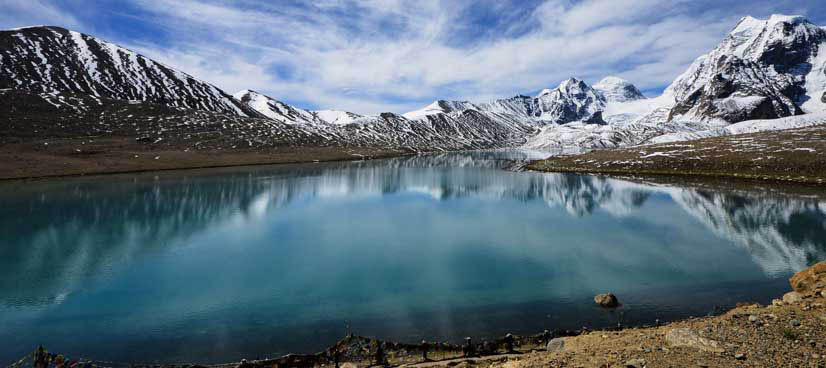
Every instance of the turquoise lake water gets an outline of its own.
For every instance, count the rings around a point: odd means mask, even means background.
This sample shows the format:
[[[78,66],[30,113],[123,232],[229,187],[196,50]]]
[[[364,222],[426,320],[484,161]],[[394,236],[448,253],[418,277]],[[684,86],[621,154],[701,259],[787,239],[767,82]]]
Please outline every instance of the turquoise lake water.
[[[715,313],[745,299],[766,303],[789,289],[787,278],[794,272],[826,258],[826,202],[819,196],[789,196],[763,188],[699,188],[567,174],[522,173],[503,170],[502,157],[520,157],[520,153],[482,153],[476,152],[354,162],[216,169],[0,183],[0,363],[10,363],[42,343],[52,352],[119,362],[216,362],[322,350],[351,331],[357,334],[410,342],[423,340],[459,341],[466,335],[481,339],[511,334],[532,334],[545,330],[637,324]],[[593,295],[609,291],[617,294],[624,306],[612,312],[593,307]]]

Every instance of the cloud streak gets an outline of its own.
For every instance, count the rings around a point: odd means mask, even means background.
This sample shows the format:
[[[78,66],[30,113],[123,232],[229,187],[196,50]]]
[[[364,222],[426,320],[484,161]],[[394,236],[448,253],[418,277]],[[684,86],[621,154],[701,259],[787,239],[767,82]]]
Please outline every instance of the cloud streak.
[[[250,88],[303,107],[344,109],[361,113],[404,112],[441,98],[481,100],[537,91],[574,76],[593,82],[607,75],[621,75],[651,93],[661,90],[695,58],[714,47],[742,15],[764,16],[777,11],[792,11],[813,14],[826,13],[826,6],[813,1],[796,2],[793,8],[769,2],[710,1],[604,0],[449,1],[429,0],[325,0],[305,2],[287,0],[276,3],[248,0],[135,0],[128,12],[146,34],[158,36],[133,39],[128,32],[107,30],[103,36],[215,84],[229,92]],[[100,28],[92,18],[74,19],[70,16],[62,20],[55,15],[54,20],[93,29]],[[36,1],[27,9],[22,1],[12,0],[18,12],[33,13],[49,5]],[[110,11],[107,17],[123,16],[123,12]],[[0,17],[0,25],[11,23]]]

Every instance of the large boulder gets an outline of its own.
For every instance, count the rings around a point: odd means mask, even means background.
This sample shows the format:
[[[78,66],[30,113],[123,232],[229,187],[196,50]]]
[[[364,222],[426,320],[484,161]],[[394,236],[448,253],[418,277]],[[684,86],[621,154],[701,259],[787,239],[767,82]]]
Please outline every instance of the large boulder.
[[[614,308],[619,306],[619,302],[616,296],[611,293],[605,293],[603,294],[599,294],[594,297],[594,302],[600,306],[606,308]]]
[[[789,280],[793,290],[805,296],[816,294],[826,289],[826,261],[823,261],[793,275]]]

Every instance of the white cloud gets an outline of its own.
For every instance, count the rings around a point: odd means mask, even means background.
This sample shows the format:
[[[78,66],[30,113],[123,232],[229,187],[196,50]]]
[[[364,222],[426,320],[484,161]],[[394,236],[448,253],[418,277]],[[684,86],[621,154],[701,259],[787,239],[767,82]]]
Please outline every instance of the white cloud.
[[[608,74],[618,74],[636,83],[642,90],[662,89],[695,58],[714,47],[736,22],[731,9],[703,10],[692,1],[616,0],[547,0],[532,11],[518,11],[523,1],[481,3],[507,23],[494,26],[473,21],[470,7],[480,3],[430,0],[322,0],[295,5],[244,0],[136,0],[142,20],[165,31],[164,44],[135,43],[125,35],[117,35],[117,40],[165,63],[220,86],[228,92],[249,88],[307,107],[343,109],[361,113],[404,112],[436,99],[506,97],[550,87],[573,75],[593,82]],[[501,35],[490,30],[501,29]]]
[[[47,1],[37,0],[2,0],[0,12],[0,29],[23,27],[35,25],[55,25],[67,27],[78,27],[80,23],[75,17],[60,9]]]

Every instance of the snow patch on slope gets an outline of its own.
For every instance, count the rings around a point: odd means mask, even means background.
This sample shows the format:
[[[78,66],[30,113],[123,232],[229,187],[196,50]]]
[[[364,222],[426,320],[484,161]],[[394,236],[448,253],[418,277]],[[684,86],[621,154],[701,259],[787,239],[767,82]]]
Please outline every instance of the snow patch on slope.
[[[655,137],[646,142],[649,144],[666,143],[699,139],[730,135],[763,132],[807,127],[826,124],[826,112],[815,113],[776,119],[754,120],[742,122],[715,129],[703,130],[692,132],[683,132],[667,134]]]
[[[314,112],[318,118],[330,124],[343,125],[350,124],[354,122],[363,116],[352,113],[344,111],[336,110],[320,110]]]
[[[805,78],[805,86],[806,94],[804,98],[806,100],[799,105],[803,111],[807,113],[822,111],[826,111],[826,42],[818,44],[817,56],[813,58],[811,62],[812,68]]]

